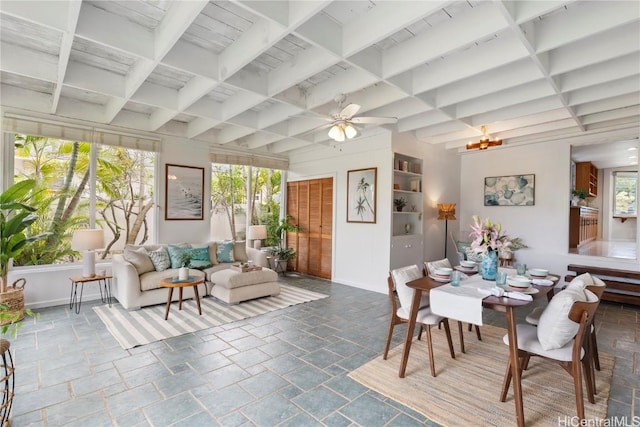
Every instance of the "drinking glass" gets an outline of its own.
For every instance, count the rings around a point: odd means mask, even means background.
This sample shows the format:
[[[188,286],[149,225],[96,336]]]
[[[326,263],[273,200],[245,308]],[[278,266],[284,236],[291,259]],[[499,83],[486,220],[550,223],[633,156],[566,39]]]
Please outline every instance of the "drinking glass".
[[[527,265],[523,263],[517,263],[516,266],[517,275],[523,275],[526,273]]]
[[[507,273],[502,271],[498,271],[496,275],[496,285],[498,286],[502,286],[506,284]]]
[[[450,279],[450,284],[453,286],[459,286],[461,277],[460,271],[456,270],[455,270],[451,272]]]

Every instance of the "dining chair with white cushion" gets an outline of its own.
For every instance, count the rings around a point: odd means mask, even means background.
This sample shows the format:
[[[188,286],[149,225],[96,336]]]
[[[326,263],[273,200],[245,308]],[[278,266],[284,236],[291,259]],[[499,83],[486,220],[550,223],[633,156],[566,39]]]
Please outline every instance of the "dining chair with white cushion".
[[[425,272],[430,276],[434,276],[436,268],[452,268],[452,267],[447,257],[443,259],[434,261],[425,261],[424,266]],[[461,351],[463,353],[465,353],[464,339],[463,326],[461,321],[458,321],[458,329],[460,341]],[[478,325],[473,325],[475,328],[477,339],[481,341],[482,339],[480,329]],[[468,330],[471,331],[472,330],[472,324],[468,324]]]
[[[403,323],[408,321],[412,304],[414,290],[408,287],[406,283],[412,280],[416,280],[424,275],[416,265],[412,265],[391,270],[388,280],[389,293],[391,297],[392,307],[391,320],[384,353],[383,358],[386,360],[396,320],[401,318]],[[425,329],[430,365],[431,375],[436,377],[433,353],[431,326],[442,325],[445,331],[451,357],[455,359],[455,357],[448,319],[434,314],[430,311],[428,297],[423,296],[421,300],[419,310],[417,314],[416,322],[421,325]],[[397,309],[393,295],[393,290],[394,286],[401,306]]]
[[[582,376],[584,371],[586,389],[589,402],[595,403],[593,384],[593,372],[590,366],[589,346],[584,344],[589,340],[590,328],[600,300],[593,292],[586,290],[581,282],[571,283],[565,289],[554,296],[540,316],[540,321],[537,327],[529,324],[517,324],[518,350],[521,370],[524,365],[528,364],[530,357],[535,356],[560,364],[574,379],[574,390],[576,401],[577,414],[580,420],[584,420],[584,410]],[[511,361],[510,359],[505,374],[501,392],[500,401],[505,402],[512,378],[511,369]],[[502,338],[505,344],[509,345],[509,338],[507,334]]]

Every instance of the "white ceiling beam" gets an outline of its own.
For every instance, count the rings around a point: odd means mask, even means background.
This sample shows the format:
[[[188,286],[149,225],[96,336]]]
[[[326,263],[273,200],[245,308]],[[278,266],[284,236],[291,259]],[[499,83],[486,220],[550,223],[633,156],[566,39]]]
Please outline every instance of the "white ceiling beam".
[[[522,59],[530,55],[517,39],[510,37],[502,37],[473,48],[465,52],[454,54],[428,67],[422,67],[413,72],[413,93],[419,93],[482,73]]]
[[[541,20],[534,23],[536,28],[534,45],[537,53],[547,51],[584,39],[588,39],[594,34],[606,31],[636,21],[638,13],[638,3],[634,1],[585,1],[572,3],[566,11],[550,15]]]
[[[244,127],[232,125],[228,125],[221,129],[217,136],[217,143],[222,144],[227,144],[233,141],[255,132],[256,130]]]
[[[72,1],[67,3],[67,26],[63,32],[59,50],[57,79],[52,96],[51,107],[51,113],[56,113],[61,91],[67,69],[75,32],[79,16],[81,5],[81,1]]]
[[[20,18],[38,25],[42,25],[62,31],[67,31],[70,26],[69,20],[74,20],[75,9],[79,7],[81,1],[77,0],[61,1],[39,0],[41,1],[9,0],[2,0],[0,3],[0,11]]]
[[[78,99],[74,99],[63,97],[61,97],[58,104],[58,109],[56,113],[57,114],[64,117],[73,117],[79,119],[100,123],[104,115],[104,106],[83,101]]]
[[[149,117],[148,124],[149,130],[156,131],[164,125],[175,117],[179,113],[175,110],[171,110],[162,108],[156,108]]]
[[[547,79],[538,79],[540,80],[519,86],[500,91],[481,97],[459,103],[455,106],[456,117],[460,118],[467,117],[498,109],[505,106],[517,104],[554,95],[555,91],[548,84]]]
[[[180,40],[178,40],[173,47],[162,60],[162,63],[177,69],[183,70],[188,73],[197,75],[214,80],[218,80],[218,55],[212,52],[190,43]]]
[[[600,84],[612,80],[635,76],[640,82],[640,53],[635,53],[622,57],[613,59],[609,61],[601,63],[580,71],[579,73],[573,73],[558,76],[560,87],[564,92]]]
[[[0,70],[8,72],[50,82],[57,82],[57,76],[58,58],[54,56],[42,52],[38,52],[11,44],[0,42]]]
[[[281,103],[277,103],[260,112],[258,116],[258,127],[262,129],[278,123],[284,121],[288,121],[289,117],[299,113],[298,109],[288,104]]]
[[[347,93],[354,92],[369,86],[377,82],[375,78],[368,73],[363,72],[359,69],[351,68],[319,84],[307,93],[307,108],[315,108],[328,102],[332,102],[336,95],[343,93]]]
[[[596,113],[587,115],[582,118],[585,125],[590,125],[596,123],[607,122],[619,119],[633,117],[640,117],[640,106],[636,105],[624,108]]]
[[[640,89],[640,81],[636,76],[632,76],[614,81],[612,81],[585,89],[579,89],[568,93],[568,99],[571,105],[580,104],[613,97],[639,91]]]
[[[123,76],[103,69],[93,67],[85,64],[72,61],[68,63],[67,70],[65,76],[64,85],[71,86],[81,89],[103,94],[109,96],[124,97],[125,92],[124,87],[125,80]],[[87,79],[90,74],[93,78]]]
[[[398,117],[402,122],[402,119],[415,115],[422,112],[430,111],[432,107],[429,107],[415,97],[405,97],[394,102],[391,102],[370,112],[373,115],[387,117]]]
[[[472,44],[478,40],[499,32],[507,26],[507,22],[501,14],[497,13],[494,6],[488,2],[480,4],[473,9],[474,13],[468,13],[445,22],[400,44],[385,51],[383,55],[383,68],[385,78],[393,76],[468,45]]]
[[[186,134],[187,138],[195,138],[205,132],[221,123],[220,121],[198,117],[190,122],[189,122],[187,126],[187,130]]]
[[[178,110],[181,112],[185,110],[219,85],[216,81],[200,76],[195,76],[186,83],[178,92]]]
[[[285,34],[282,26],[270,21],[264,20],[260,20],[256,22],[231,45],[226,48],[219,56],[219,80],[225,80],[237,72],[271,47],[276,42],[282,38]]]
[[[187,114],[208,119],[219,121],[223,121],[222,117],[223,105],[219,103],[208,97],[203,97],[188,108],[184,112]]]
[[[308,141],[296,139],[289,138],[287,139],[283,139],[274,143],[269,146],[269,150],[271,153],[278,154],[284,153],[293,150],[314,145],[314,143]]]
[[[107,12],[91,5],[88,3],[83,3],[81,7],[80,13],[76,29],[76,35],[101,44],[112,47],[135,56],[150,59],[154,58],[154,49],[153,34],[149,31],[143,28],[131,21]]]
[[[422,128],[441,124],[445,122],[451,122],[451,117],[443,112],[438,110],[432,110],[410,116],[399,120],[397,124],[398,131],[401,132],[411,131]]]
[[[166,109],[177,110],[178,102],[178,91],[176,90],[150,83],[144,83],[130,100],[152,106]]]
[[[343,42],[343,56],[351,56],[370,46],[400,31],[426,16],[431,14],[447,5],[450,1],[385,1],[379,3],[367,13],[361,15],[344,27],[342,36]]]
[[[30,90],[7,85],[3,83],[0,86],[0,102],[2,106],[21,108],[27,110],[50,114],[49,113],[51,102],[51,98],[50,94]]]
[[[551,96],[532,101],[499,109],[471,117],[471,123],[475,126],[479,126],[488,123],[511,119],[522,116],[539,113],[553,109],[562,108],[567,108],[557,96]]]
[[[615,58],[635,53],[640,49],[640,26],[636,24],[631,24],[606,33],[606,36],[593,40],[589,39],[585,40],[581,40],[568,46],[563,46],[549,52],[549,71],[551,75],[556,75],[583,68],[591,65],[609,61]]]
[[[540,1],[513,1],[504,1],[503,2],[512,15],[514,20],[519,24],[538,18],[562,7],[574,0],[564,0],[554,1],[550,0]]]
[[[296,29],[295,34],[312,45],[326,50],[337,56],[342,56],[342,35],[343,29],[338,23],[323,14],[319,14],[312,17],[302,24]]]
[[[637,105],[640,98],[640,92],[631,92],[631,93],[604,99],[574,106],[577,115],[582,116],[595,113],[602,111],[611,110]]]
[[[304,80],[333,65],[337,62],[337,58],[333,55],[316,47],[313,47],[300,53],[290,61],[285,62],[276,69],[270,72],[267,77],[268,87],[267,94],[270,96],[281,92],[292,86]]]
[[[244,92],[241,92],[227,99],[223,104],[223,118],[229,120],[262,103],[265,99],[264,97],[254,93]]]

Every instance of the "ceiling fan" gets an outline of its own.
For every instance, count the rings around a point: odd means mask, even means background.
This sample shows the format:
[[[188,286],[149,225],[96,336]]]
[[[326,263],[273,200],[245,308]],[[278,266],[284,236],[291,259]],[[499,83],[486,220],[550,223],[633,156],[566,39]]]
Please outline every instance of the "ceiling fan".
[[[377,125],[397,123],[397,117],[375,117],[355,116],[362,106],[354,103],[350,103],[343,107],[346,100],[346,94],[340,94],[333,99],[338,105],[338,110],[330,113],[330,117],[323,119],[330,123],[322,125],[311,130],[306,133],[312,133],[322,129],[329,129],[328,136],[335,141],[342,142],[346,139],[352,139],[358,135],[358,124],[375,124]]]

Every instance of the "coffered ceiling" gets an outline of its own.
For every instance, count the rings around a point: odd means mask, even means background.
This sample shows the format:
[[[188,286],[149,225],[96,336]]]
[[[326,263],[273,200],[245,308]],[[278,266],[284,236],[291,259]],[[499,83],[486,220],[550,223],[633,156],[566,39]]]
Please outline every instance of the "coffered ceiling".
[[[422,142],[457,149],[480,137],[483,124],[491,137],[503,139],[505,145],[554,140],[571,136],[621,132],[626,137],[637,137],[640,120],[640,2],[634,1],[210,1],[129,0],[123,1],[0,1],[0,58],[1,102],[4,107],[204,141],[214,146],[280,155],[315,144],[328,144],[327,129],[313,132],[337,106],[334,100],[339,93],[363,107],[357,115],[398,117],[397,125],[383,125],[392,131],[411,132]],[[373,125],[360,126],[363,135],[377,130]]]

